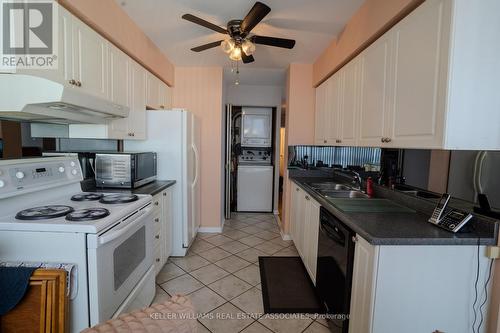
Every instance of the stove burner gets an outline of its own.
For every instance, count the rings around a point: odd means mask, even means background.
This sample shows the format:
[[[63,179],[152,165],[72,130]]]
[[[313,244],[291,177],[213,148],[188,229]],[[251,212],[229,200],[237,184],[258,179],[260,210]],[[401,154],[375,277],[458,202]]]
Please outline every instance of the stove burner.
[[[133,194],[110,194],[102,197],[99,201],[100,203],[107,204],[112,204],[129,203],[138,200],[138,196]]]
[[[110,213],[107,209],[103,208],[90,208],[86,209],[82,209],[76,210],[66,216],[66,220],[71,221],[90,221],[100,219],[110,215]]]
[[[74,211],[73,207],[62,205],[46,205],[48,206],[43,206],[26,209],[21,211],[16,214],[15,218],[21,220],[36,220],[49,219],[61,217],[66,215]]]
[[[95,193],[80,193],[82,194],[77,194],[72,196],[71,199],[73,201],[93,201],[100,200],[103,196],[103,194]]]

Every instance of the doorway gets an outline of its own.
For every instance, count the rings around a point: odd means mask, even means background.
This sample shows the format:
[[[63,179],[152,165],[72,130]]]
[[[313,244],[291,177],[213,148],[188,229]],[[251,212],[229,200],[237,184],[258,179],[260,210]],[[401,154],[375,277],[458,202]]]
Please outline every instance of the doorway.
[[[230,220],[232,212],[247,213],[276,213],[278,205],[276,201],[279,184],[279,131],[276,127],[277,120],[276,107],[265,107],[226,105],[226,112],[225,179],[225,218]]]

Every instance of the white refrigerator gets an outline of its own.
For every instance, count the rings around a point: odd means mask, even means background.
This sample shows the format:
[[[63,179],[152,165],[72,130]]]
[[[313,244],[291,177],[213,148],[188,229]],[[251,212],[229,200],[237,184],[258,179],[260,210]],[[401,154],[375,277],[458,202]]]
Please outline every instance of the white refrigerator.
[[[176,183],[173,188],[173,213],[172,256],[184,256],[197,233],[200,223],[200,130],[199,123],[195,116],[187,110],[179,109],[172,110],[161,110],[147,111],[147,139],[142,141],[134,141],[128,140],[124,141],[124,151],[152,151],[157,152],[158,173],[158,180],[175,180]]]

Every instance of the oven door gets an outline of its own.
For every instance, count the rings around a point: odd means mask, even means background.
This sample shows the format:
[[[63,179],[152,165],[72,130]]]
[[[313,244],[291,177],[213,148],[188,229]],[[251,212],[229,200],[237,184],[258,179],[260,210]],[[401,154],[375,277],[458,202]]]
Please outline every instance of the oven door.
[[[137,153],[132,155],[132,168],[133,172],[132,187],[139,187],[150,182],[154,181],[157,177],[157,158],[156,153],[149,152],[145,153]]]
[[[153,264],[153,220],[151,203],[147,206],[125,218],[118,224],[109,230],[99,235],[89,235],[87,239],[88,247],[88,259],[90,314],[91,326],[110,319],[147,271]]]

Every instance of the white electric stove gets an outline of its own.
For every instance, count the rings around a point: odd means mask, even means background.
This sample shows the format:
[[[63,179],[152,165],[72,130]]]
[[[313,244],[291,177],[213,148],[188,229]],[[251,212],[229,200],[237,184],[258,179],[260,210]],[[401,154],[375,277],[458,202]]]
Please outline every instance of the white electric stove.
[[[68,263],[76,265],[75,297],[70,300],[70,320],[72,332],[79,332],[84,328],[114,317],[129,309],[149,305],[155,294],[153,259],[153,225],[151,196],[116,193],[81,193],[80,183],[82,175],[78,159],[69,157],[44,158],[0,161],[0,261]]]

